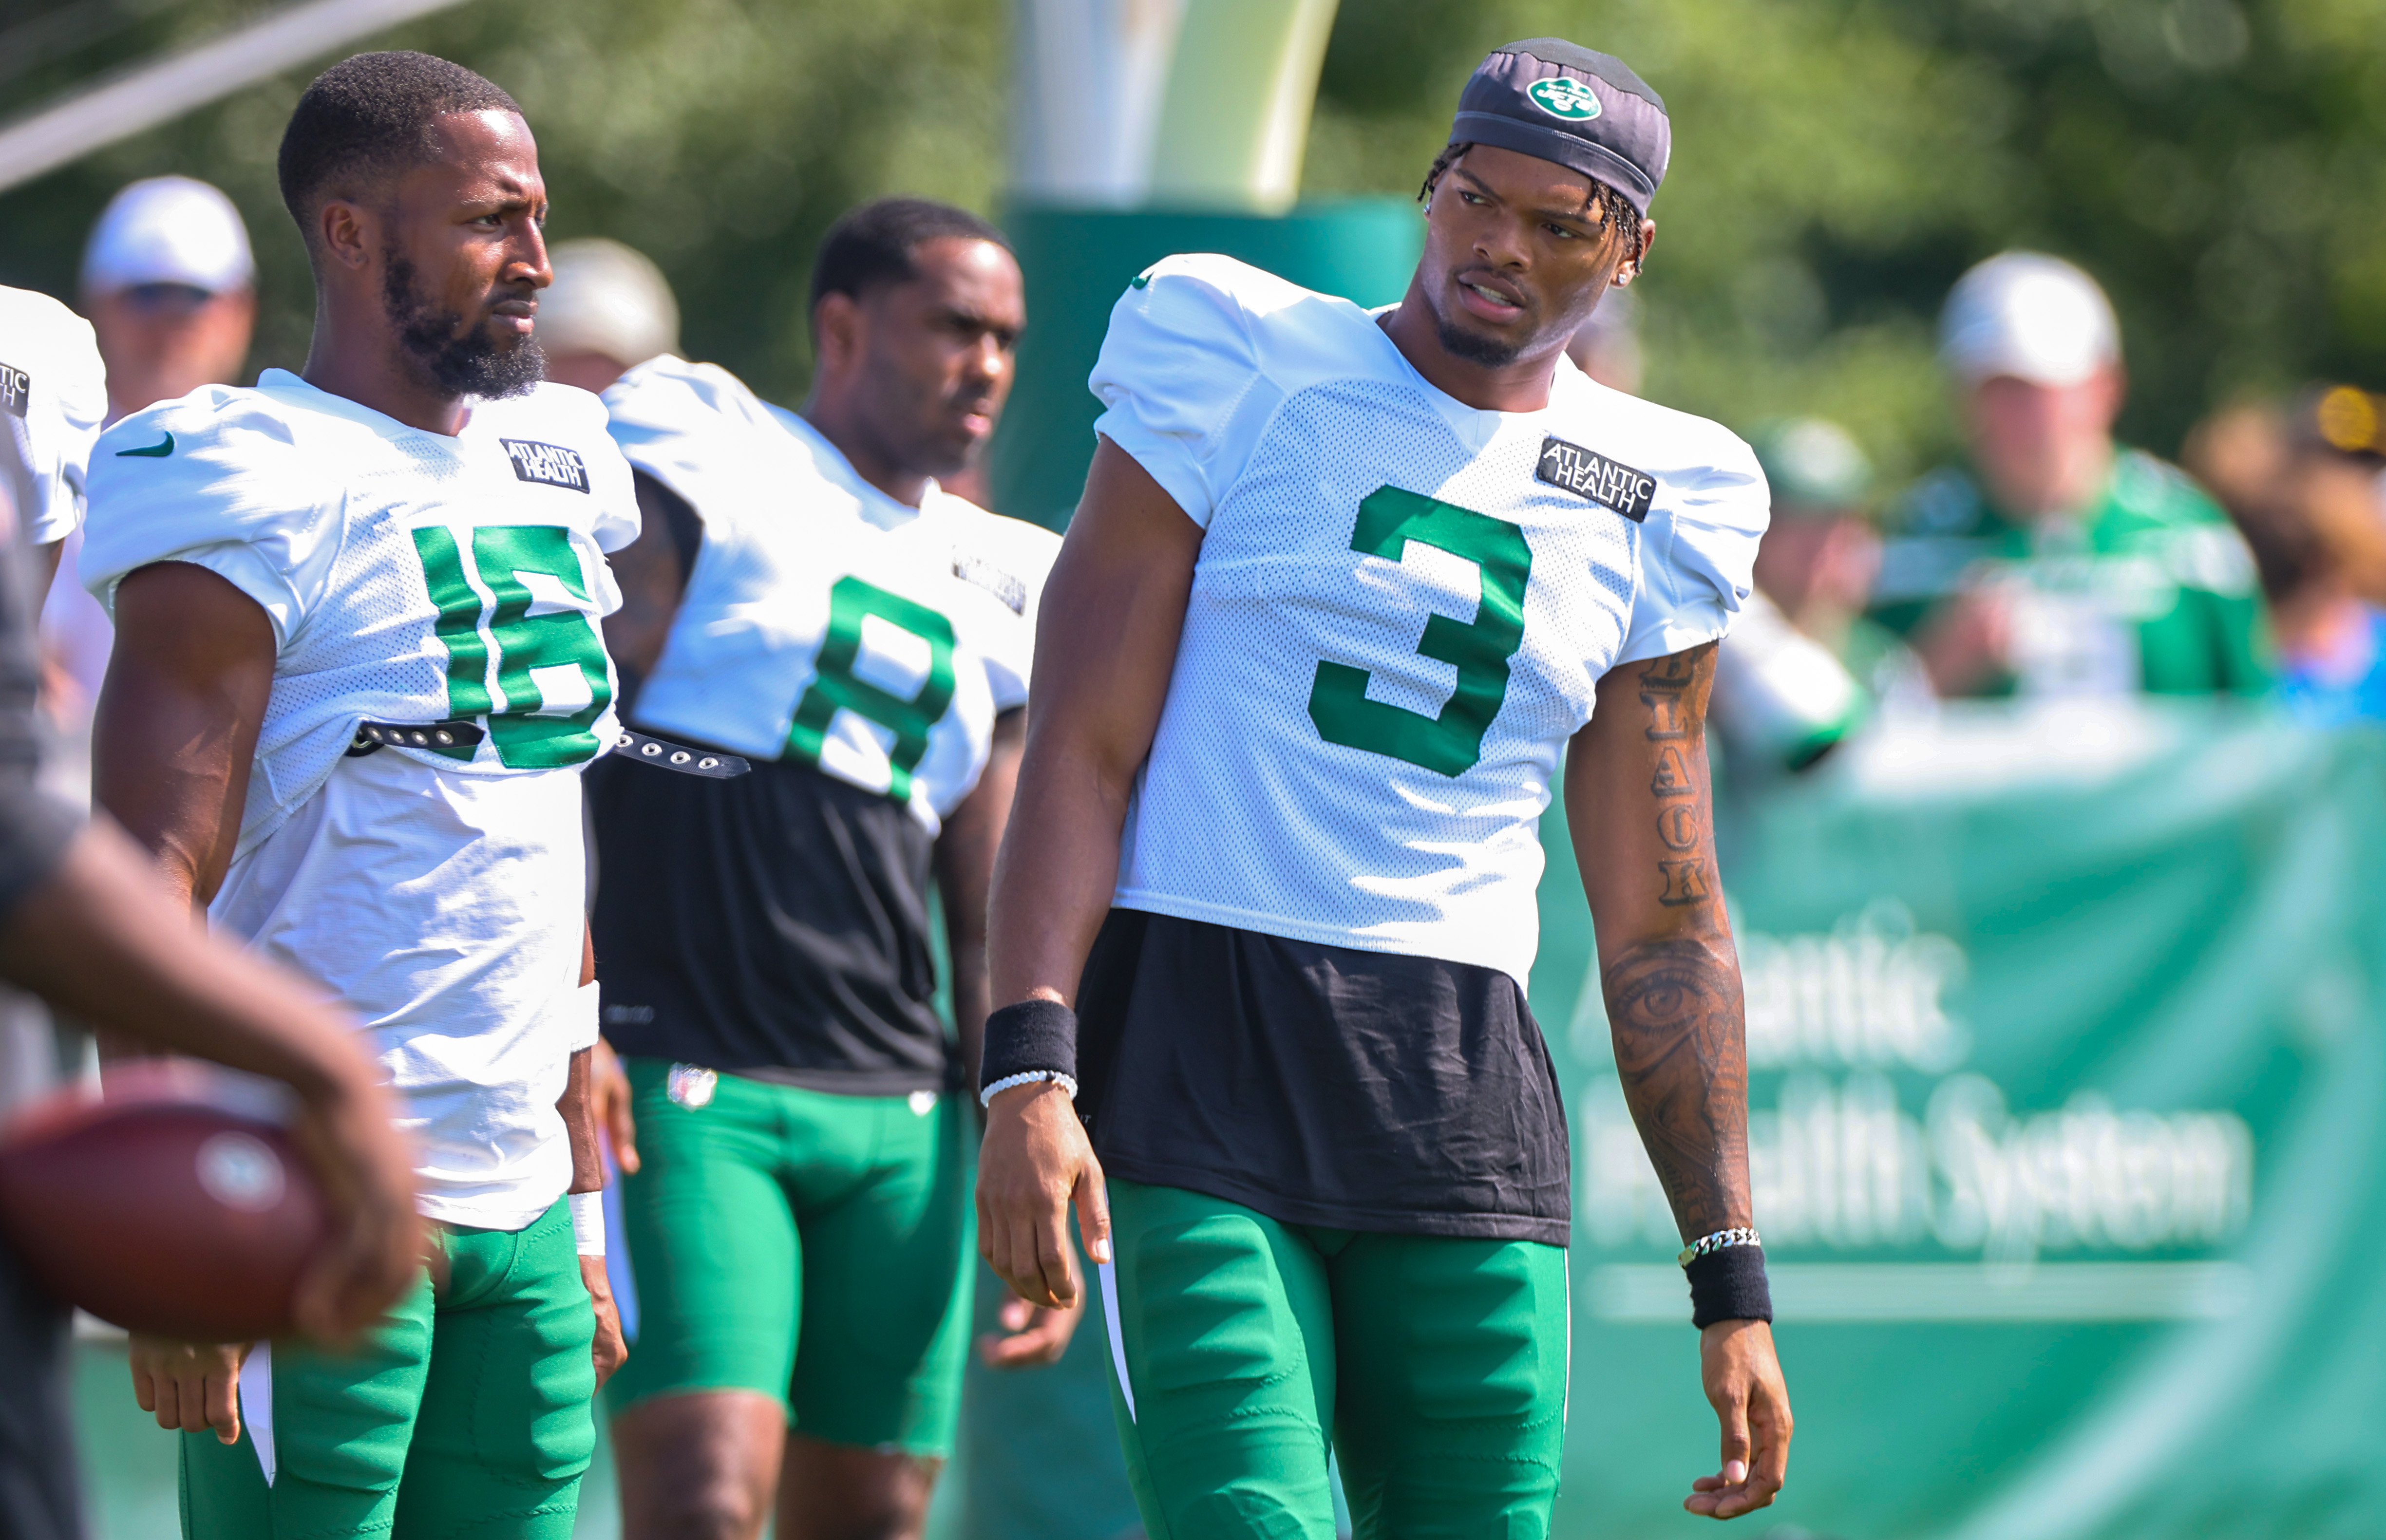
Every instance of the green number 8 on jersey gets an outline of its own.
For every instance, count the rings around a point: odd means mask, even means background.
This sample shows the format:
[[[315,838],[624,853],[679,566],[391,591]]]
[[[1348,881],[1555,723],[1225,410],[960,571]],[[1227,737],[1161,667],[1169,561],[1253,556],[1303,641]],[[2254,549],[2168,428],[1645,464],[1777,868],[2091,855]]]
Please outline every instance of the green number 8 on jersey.
[[[1504,520],[1387,485],[1362,501],[1350,548],[1397,562],[1411,539],[1476,565],[1481,591],[1476,620],[1468,624],[1437,613],[1427,620],[1416,650],[1419,656],[1455,666],[1456,687],[1438,717],[1367,698],[1368,670],[1324,659],[1317,666],[1308,713],[1325,742],[1391,757],[1453,779],[1479,762],[1483,737],[1503,704],[1510,679],[1510,661],[1524,643],[1523,602],[1533,555],[1519,528]]]
[[[797,704],[788,737],[789,748],[818,765],[837,710],[847,710],[887,730],[894,741],[888,750],[890,774],[887,795],[899,803],[910,799],[913,773],[929,748],[931,732],[950,705],[955,691],[953,625],[943,614],[848,574],[832,587],[829,625],[815,667],[815,678]],[[855,670],[861,655],[865,620],[875,619],[926,644],[929,662],[917,693],[907,699],[859,676]]]

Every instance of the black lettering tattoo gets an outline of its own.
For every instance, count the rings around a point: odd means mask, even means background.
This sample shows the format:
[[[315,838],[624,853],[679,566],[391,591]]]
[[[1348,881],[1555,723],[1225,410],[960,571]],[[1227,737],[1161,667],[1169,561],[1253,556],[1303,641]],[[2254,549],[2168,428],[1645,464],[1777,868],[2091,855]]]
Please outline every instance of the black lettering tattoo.
[[[1662,860],[1659,864],[1665,883],[1659,901],[1668,907],[1679,907],[1703,901],[1710,896],[1706,880],[1705,862],[1696,859]]]
[[[1638,1127],[1685,1239],[1750,1221],[1746,1134],[1747,1101],[1743,1003],[1738,962],[1727,937],[1647,941],[1626,951],[1602,974],[1619,1076]]]
[[[1668,744],[1661,749],[1651,784],[1651,795],[1660,797],[1689,795],[1697,790],[1689,776],[1679,748]]]
[[[1678,803],[1661,809],[1656,820],[1657,832],[1662,842],[1670,849],[1676,851],[1689,851],[1696,846],[1700,831],[1694,808],[1689,804]]]
[[[1677,740],[1688,736],[1688,729],[1681,720],[1682,696],[1677,691],[1671,692],[1644,688],[1639,697],[1650,711],[1653,721],[1643,733],[1651,741]]]

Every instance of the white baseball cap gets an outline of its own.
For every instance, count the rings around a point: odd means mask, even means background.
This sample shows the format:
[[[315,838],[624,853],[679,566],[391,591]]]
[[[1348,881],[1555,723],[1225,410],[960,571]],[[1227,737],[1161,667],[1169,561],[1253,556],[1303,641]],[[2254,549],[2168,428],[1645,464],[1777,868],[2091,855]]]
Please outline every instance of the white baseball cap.
[[[180,283],[219,294],[250,286],[255,277],[255,262],[245,226],[232,202],[217,187],[187,177],[169,176],[136,181],[120,190],[106,207],[93,231],[82,262],[82,282],[85,291],[96,295],[146,283]]]
[[[1967,271],[1951,291],[1940,322],[1940,357],[1947,368],[1966,383],[2002,375],[2049,387],[2079,383],[2119,359],[2118,324],[2106,294],[2086,272],[2069,262],[2041,253],[2013,250],[1983,261]]]
[[[630,367],[678,348],[679,311],[666,278],[648,257],[623,244],[599,237],[561,243],[548,251],[554,282],[540,296],[534,332],[543,350],[551,356],[573,352],[596,352]]]

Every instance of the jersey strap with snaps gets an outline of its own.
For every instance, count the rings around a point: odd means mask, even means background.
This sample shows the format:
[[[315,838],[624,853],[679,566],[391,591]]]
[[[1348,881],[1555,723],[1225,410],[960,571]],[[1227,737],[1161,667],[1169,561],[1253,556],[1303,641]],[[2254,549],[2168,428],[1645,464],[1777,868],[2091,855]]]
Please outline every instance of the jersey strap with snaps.
[[[727,779],[747,774],[752,767],[747,758],[715,750],[691,747],[623,728],[616,732],[613,753],[627,759],[706,778]]]

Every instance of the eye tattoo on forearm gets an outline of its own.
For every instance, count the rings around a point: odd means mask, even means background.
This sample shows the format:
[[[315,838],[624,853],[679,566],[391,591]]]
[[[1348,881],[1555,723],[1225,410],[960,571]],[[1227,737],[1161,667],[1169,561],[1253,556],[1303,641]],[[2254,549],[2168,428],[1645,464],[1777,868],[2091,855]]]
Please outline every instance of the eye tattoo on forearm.
[[[1639,697],[1651,718],[1643,736],[1660,745],[1651,784],[1651,795],[1661,801],[1655,823],[1661,842],[1677,857],[1658,861],[1662,883],[1660,902],[1671,908],[1704,902],[1712,895],[1704,859],[1696,854],[1701,829],[1696,804],[1699,789],[1684,752],[1702,748],[1702,732],[1694,732],[1689,723],[1702,720],[1714,644],[1655,660],[1640,675]]]
[[[1630,948],[1603,972],[1602,983],[1610,1012],[1618,1074],[1649,1155],[1685,1237],[1746,1222],[1746,1074],[1740,981],[1727,948],[1719,951],[1702,938],[1649,941]]]
[[[1630,947],[1602,972],[1620,1077],[1646,1146],[1685,1236],[1746,1221],[1746,1069],[1741,984],[1728,939],[1719,932],[1648,941]],[[1712,645],[1651,662],[1639,675],[1639,697],[1649,715],[1643,737],[1656,748],[1650,788],[1660,845],[1661,903],[1672,908],[1706,903],[1714,896],[1708,862],[1703,783],[1694,771],[1703,752],[1702,724],[1715,651]]]

